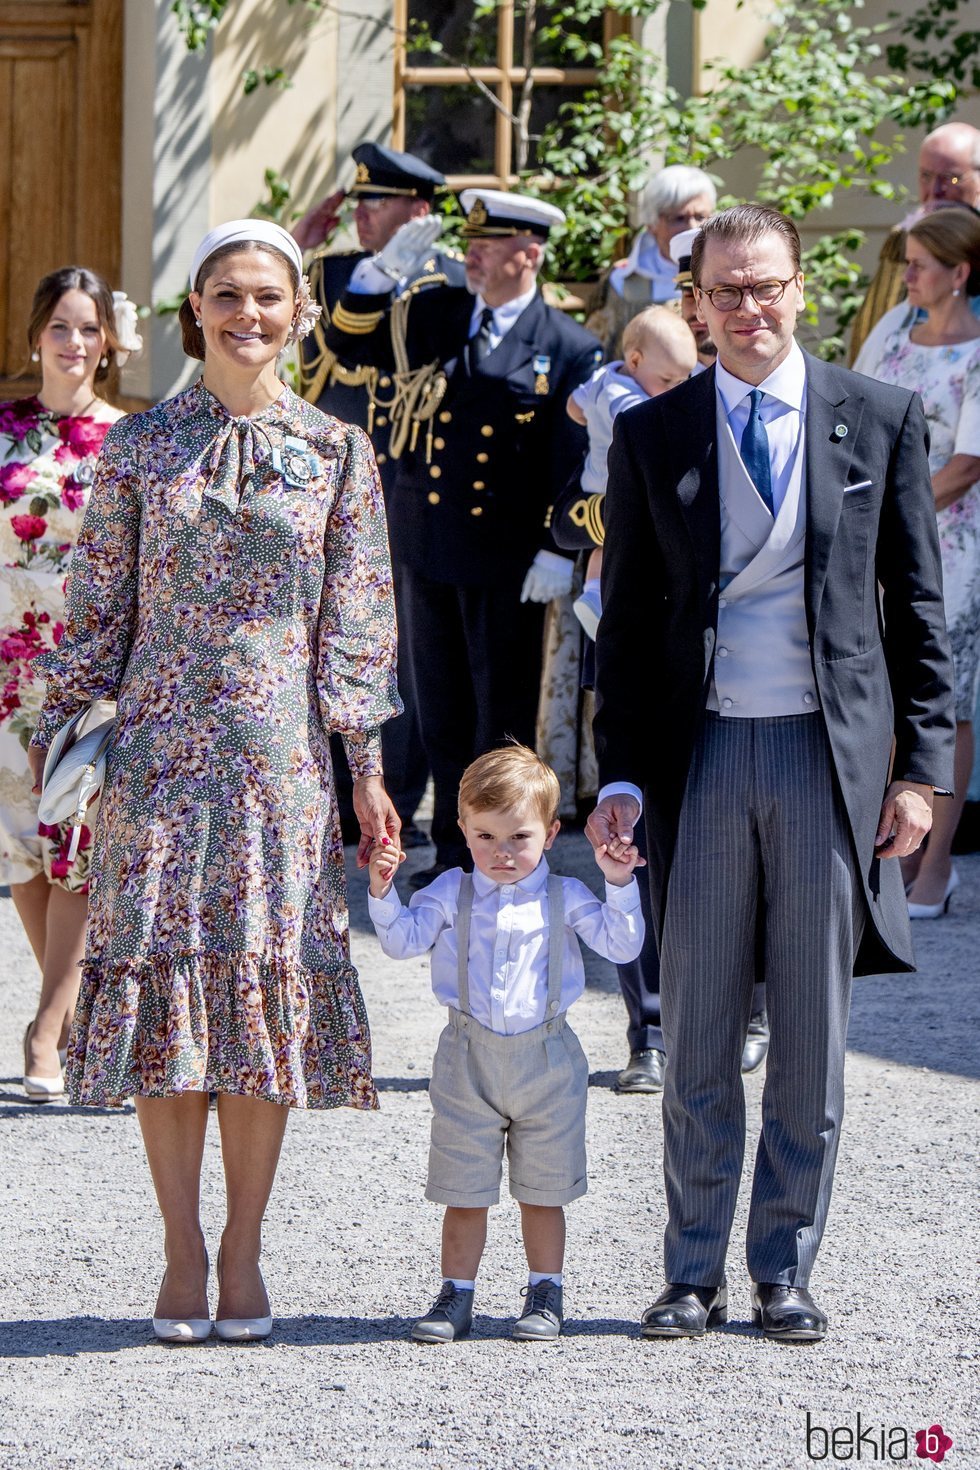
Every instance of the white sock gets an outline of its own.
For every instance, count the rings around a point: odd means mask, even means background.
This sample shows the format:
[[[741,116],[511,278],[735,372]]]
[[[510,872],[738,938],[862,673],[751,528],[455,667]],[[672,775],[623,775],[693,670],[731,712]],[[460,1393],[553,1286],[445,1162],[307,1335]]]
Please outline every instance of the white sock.
[[[444,1278],[450,1280],[456,1289],[467,1290],[475,1290],[475,1280],[466,1280],[454,1278]]]
[[[529,1271],[528,1282],[532,1287],[544,1280],[552,1280],[561,1287],[563,1280],[563,1272],[543,1272]]]
[[[583,592],[593,592],[598,596],[600,592],[601,583],[601,579],[597,577],[595,578],[587,578],[583,585]]]

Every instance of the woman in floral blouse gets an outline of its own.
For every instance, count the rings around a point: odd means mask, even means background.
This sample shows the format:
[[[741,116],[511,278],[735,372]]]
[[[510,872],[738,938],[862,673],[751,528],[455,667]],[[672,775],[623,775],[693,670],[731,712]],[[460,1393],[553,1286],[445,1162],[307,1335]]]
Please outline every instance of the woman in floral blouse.
[[[134,1097],[165,1228],[166,1271],[153,1318],[158,1337],[199,1341],[210,1333],[206,1251],[197,1207],[209,1093],[215,1093],[229,1205],[218,1261],[217,1332],[229,1340],[268,1335],[272,1319],[259,1265],[261,1227],[290,1107],[376,1107],[366,1015],[349,952],[343,855],[328,745],[331,730],[344,738],[362,833],[357,860],[398,831],[398,820],[381,782],[379,727],[398,712],[392,586],[380,485],[368,437],[297,398],[277,375],[277,356],[310,319],[299,249],[280,227],[250,219],[212,230],[196,252],[181,318],[186,352],[205,363],[194,387],[113,429],[106,440],[71,574],[65,634],[56,653],[42,659],[49,685],[31,753],[36,769],[54,732],[85,700],[118,697],[117,722],[95,834],[88,937],[79,1004],[69,1046],[67,1081],[71,1101],[106,1106]]]
[[[36,656],[54,648],[63,630],[65,577],[91,488],[96,460],[109,427],[122,415],[100,396],[118,349],[111,292],[99,275],[70,266],[44,277],[36,289],[28,330],[32,361],[40,363],[41,385],[38,395],[0,405],[0,883],[7,883],[42,973],[41,1003],[25,1037],[24,1087],[28,1097],[41,1102],[64,1093],[59,1050],[65,1046],[77,994],[86,919],[91,832],[83,826],[77,857],[68,861],[70,827],[40,827],[26,749],[40,710],[43,682],[35,666]]]
[[[959,880],[950,854],[970,779],[974,753],[973,718],[980,681],[980,327],[968,300],[980,293],[980,219],[973,210],[948,206],[927,215],[909,228],[905,247],[907,300],[886,314],[870,334],[855,363],[856,370],[920,393],[930,431],[930,463],[941,547],[946,615],[955,669],[956,746],[954,796],[935,802],[933,826],[926,843],[913,860],[902,861],[912,919],[933,919],[945,913]]]

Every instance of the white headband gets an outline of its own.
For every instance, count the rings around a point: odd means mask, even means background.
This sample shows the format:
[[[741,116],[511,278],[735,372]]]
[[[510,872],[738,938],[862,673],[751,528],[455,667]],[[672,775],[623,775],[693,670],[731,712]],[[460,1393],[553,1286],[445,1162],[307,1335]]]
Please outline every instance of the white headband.
[[[203,264],[216,250],[228,244],[238,242],[258,242],[272,246],[286,256],[295,266],[298,277],[303,278],[303,262],[302,253],[292,236],[280,226],[270,221],[255,219],[238,219],[215,227],[204,236],[194,253],[190,274],[191,290],[196,289],[198,275]]]

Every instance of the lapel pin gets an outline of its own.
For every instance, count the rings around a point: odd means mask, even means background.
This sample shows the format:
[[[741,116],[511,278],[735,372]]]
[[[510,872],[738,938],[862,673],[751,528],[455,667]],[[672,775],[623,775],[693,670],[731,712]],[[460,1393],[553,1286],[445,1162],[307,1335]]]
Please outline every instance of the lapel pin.
[[[836,424],[834,430],[834,437],[839,440],[840,440],[846,437],[848,432],[847,426],[843,424]]]

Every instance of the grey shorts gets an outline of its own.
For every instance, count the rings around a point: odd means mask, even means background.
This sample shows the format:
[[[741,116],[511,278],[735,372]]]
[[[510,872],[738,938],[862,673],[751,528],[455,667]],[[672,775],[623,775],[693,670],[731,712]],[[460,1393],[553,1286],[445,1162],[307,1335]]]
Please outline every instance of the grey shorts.
[[[587,1192],[585,1124],[589,1066],[580,1043],[563,1015],[521,1034],[505,1036],[492,1032],[471,1017],[450,1008],[448,1024],[439,1039],[429,1089],[433,1112],[426,1198],[459,1208],[483,1208],[499,1202],[503,1153],[507,1150],[510,1195],[524,1203],[561,1207]]]

